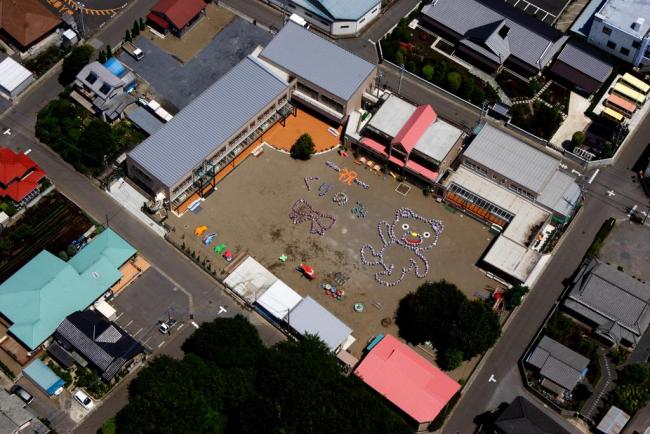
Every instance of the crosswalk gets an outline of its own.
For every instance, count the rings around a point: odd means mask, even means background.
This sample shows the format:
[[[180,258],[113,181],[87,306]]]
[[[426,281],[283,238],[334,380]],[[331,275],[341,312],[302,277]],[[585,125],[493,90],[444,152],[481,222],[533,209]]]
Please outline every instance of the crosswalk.
[[[83,14],[99,16],[112,16],[116,14],[127,5],[126,1],[121,7],[116,8],[102,9],[97,9],[84,7],[80,7],[75,0],[47,0],[49,4],[61,14],[73,15],[80,9]]]

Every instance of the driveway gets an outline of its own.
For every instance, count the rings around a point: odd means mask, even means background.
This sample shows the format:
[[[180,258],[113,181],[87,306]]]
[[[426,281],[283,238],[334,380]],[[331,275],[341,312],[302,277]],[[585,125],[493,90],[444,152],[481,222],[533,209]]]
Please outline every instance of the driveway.
[[[183,108],[255,49],[259,45],[264,46],[271,40],[272,35],[264,30],[237,17],[232,23],[227,26],[191,61],[184,64],[154,44],[150,40],[140,37],[134,43],[145,52],[145,57],[138,62],[125,52],[118,56],[120,60],[135,71],[152,86],[154,91],[159,94],[165,106],[175,113]]]

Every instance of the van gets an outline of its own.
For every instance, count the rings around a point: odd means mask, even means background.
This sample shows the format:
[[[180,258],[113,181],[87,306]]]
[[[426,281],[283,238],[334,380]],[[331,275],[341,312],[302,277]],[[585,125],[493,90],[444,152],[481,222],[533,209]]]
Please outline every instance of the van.
[[[301,26],[306,29],[309,29],[310,25],[308,22],[297,14],[295,14],[295,13],[291,15],[289,19],[293,22]]]

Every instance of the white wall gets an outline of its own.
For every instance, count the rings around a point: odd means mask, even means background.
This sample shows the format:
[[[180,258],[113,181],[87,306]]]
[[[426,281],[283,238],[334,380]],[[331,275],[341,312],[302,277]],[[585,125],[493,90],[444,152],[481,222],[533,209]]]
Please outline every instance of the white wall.
[[[632,46],[633,42],[636,41],[641,45],[643,45],[640,37],[623,30],[610,25],[603,21],[604,17],[599,14],[595,14],[588,38],[589,43],[598,47],[604,51],[614,56],[630,63],[634,63],[637,52],[639,49]],[[628,48],[630,53],[626,55],[620,52],[621,48]],[[610,36],[602,32],[605,27],[611,29]],[[612,49],[607,46],[608,41],[615,43],[616,47]]]
[[[285,4],[283,0],[270,0],[282,9],[286,4],[288,12],[297,14],[312,25],[334,36],[339,36],[354,35],[361,31],[379,15],[381,11],[381,1],[378,0],[375,6],[368,11],[364,16],[355,21],[330,21],[316,15],[289,1]]]

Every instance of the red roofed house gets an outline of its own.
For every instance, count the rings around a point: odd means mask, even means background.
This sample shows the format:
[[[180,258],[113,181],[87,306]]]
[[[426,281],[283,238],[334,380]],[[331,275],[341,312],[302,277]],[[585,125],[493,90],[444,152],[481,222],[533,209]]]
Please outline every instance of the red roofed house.
[[[181,36],[196,22],[204,15],[204,11],[207,5],[204,0],[160,0],[153,7],[147,17],[147,22],[150,27],[161,33],[166,34],[170,32],[177,36]]]
[[[38,194],[41,181],[46,177],[45,172],[30,158],[26,155],[21,153],[16,155],[11,149],[5,148],[0,148],[0,197],[5,198],[9,198],[17,204],[26,203]]]
[[[386,161],[396,170],[405,171],[428,184],[433,184],[438,180],[460,151],[464,137],[462,131],[440,119],[430,105],[415,106],[391,94],[382,104],[363,129],[358,143],[361,149],[367,151],[373,156]]]
[[[425,429],[437,416],[452,398],[460,389],[460,385],[409,347],[393,336],[387,334],[368,353],[355,370],[355,374],[370,387],[382,395],[408,416],[417,422],[419,430]]]
[[[58,28],[62,23],[58,16],[53,13],[43,4],[38,0],[0,0],[0,37],[11,46],[23,52],[44,39]]]

